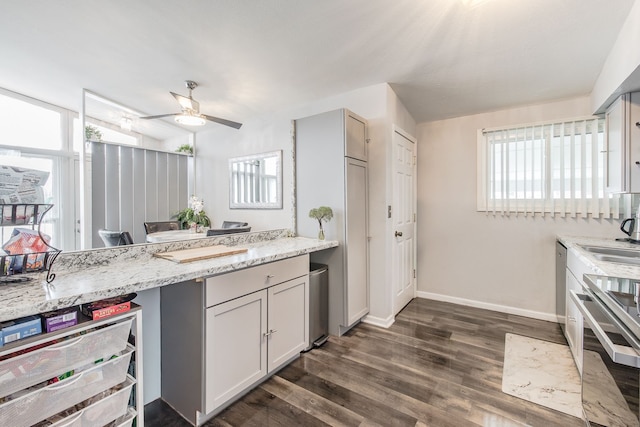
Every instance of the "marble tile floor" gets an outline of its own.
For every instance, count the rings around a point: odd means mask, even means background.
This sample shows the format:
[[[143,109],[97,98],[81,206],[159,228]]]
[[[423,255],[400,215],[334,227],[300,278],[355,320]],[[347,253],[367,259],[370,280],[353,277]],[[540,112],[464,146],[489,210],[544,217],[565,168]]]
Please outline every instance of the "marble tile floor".
[[[358,325],[342,337],[331,337],[326,344],[305,354],[243,397],[205,425],[210,426],[427,426],[442,427],[476,426],[499,427],[522,426],[584,426],[580,419],[501,392],[506,332],[561,344],[567,344],[557,324],[513,315],[425,299],[414,299],[397,317],[395,323],[387,329],[365,324]],[[180,427],[190,425],[160,400],[145,407],[146,426]]]
[[[513,334],[507,333],[505,337],[505,350],[502,387],[503,392],[582,419],[581,379],[568,346]]]

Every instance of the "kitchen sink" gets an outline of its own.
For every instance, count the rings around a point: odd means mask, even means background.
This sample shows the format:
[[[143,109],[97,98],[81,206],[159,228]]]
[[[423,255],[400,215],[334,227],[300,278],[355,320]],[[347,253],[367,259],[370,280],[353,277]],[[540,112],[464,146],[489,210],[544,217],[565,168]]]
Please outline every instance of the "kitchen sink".
[[[623,264],[640,265],[640,250],[627,249],[621,248],[615,248],[591,246],[581,245],[581,248],[590,253],[595,258],[601,261]]]
[[[618,257],[632,258],[636,258],[640,259],[640,250],[627,249],[621,248],[610,248],[606,247],[586,246],[580,246],[585,250],[594,254],[608,255]]]
[[[593,254],[594,258],[595,258],[601,261],[608,262],[623,264],[629,264],[636,265],[640,266],[640,258],[636,257],[619,256],[599,254],[595,253],[597,254]]]

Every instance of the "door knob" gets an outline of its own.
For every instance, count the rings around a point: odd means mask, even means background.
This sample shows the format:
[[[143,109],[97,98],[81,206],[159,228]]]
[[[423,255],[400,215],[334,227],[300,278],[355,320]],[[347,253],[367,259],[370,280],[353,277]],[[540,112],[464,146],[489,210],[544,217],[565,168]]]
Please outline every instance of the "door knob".
[[[398,231],[395,231],[395,237],[402,237],[403,233]]]

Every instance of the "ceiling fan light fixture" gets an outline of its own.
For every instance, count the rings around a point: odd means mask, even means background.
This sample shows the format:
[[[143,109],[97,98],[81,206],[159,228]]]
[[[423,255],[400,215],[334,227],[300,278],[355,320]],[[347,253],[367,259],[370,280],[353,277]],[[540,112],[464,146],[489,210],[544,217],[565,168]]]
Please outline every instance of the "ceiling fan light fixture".
[[[175,121],[181,125],[192,126],[202,126],[206,123],[206,119],[200,115],[186,114],[183,113],[175,116]]]

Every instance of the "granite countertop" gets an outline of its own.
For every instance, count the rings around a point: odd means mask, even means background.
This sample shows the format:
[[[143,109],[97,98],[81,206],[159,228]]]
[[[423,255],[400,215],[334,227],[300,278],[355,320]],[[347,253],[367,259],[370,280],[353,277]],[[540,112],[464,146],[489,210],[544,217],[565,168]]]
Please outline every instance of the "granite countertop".
[[[165,244],[143,245],[86,251],[75,254],[66,254],[66,259],[61,262],[62,268],[54,265],[55,279],[49,286],[43,276],[32,282],[0,285],[0,321],[4,321],[116,296],[228,272],[338,246],[338,241],[324,241],[300,237],[285,237],[263,240],[256,238],[241,240],[235,236],[226,240],[204,239],[195,245],[200,247],[215,244],[228,244],[249,250],[245,253],[180,264],[155,257],[152,253],[190,247],[194,245],[182,243],[179,248]]]
[[[630,242],[617,241],[613,238],[580,237],[576,236],[557,236],[557,240],[561,241],[568,249],[575,249],[574,253],[584,261],[588,263],[594,267],[594,273],[605,276],[616,277],[640,280],[640,266],[631,264],[624,264],[601,261],[594,257],[592,253],[583,249],[581,245],[628,249],[634,250],[640,252],[640,244],[628,243]]]

